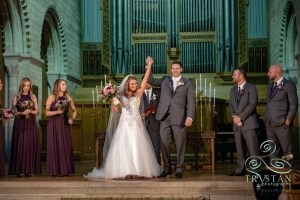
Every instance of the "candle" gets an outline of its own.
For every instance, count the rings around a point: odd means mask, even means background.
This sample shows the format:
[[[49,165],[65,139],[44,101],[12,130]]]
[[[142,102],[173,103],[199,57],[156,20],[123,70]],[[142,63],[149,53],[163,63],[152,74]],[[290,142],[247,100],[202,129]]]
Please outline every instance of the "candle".
[[[196,90],[195,88],[196,98],[197,96],[197,78],[196,80]]]
[[[209,100],[211,103],[211,96],[212,98],[211,93],[211,82],[210,84],[209,96]]]
[[[109,85],[111,85],[111,81],[109,81]]]
[[[106,76],[105,74],[104,86],[105,88],[106,84]]]
[[[93,99],[93,109],[95,109],[94,94],[94,91],[92,91]]]
[[[214,99],[213,106],[215,106],[215,88],[214,91]]]
[[[200,85],[199,83],[200,89],[200,93],[202,89],[201,86],[201,82],[202,78],[200,73],[200,80],[199,81]]]
[[[99,101],[98,96],[99,96],[97,84],[96,87],[96,95],[97,103],[99,103]]]
[[[205,81],[205,91],[204,95],[206,98],[206,78]]]

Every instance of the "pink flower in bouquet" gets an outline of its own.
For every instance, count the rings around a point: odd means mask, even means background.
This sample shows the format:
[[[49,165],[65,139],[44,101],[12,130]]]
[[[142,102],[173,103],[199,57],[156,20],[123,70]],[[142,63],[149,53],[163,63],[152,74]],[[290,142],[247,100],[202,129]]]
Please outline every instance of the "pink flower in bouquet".
[[[66,110],[68,108],[69,104],[70,103],[66,100],[57,100],[56,105],[55,103],[55,108],[58,110]],[[64,115],[65,114],[61,113],[61,116],[64,117]]]
[[[113,84],[109,84],[111,85],[107,85],[101,92],[100,90],[99,96],[102,103],[109,103],[112,99],[113,104],[119,107],[121,106],[119,99],[118,101],[119,93],[116,86]]]
[[[9,108],[5,108],[3,111],[3,114],[4,118],[8,119],[11,118],[15,117],[15,113],[10,109]]]
[[[34,103],[33,102],[29,100],[25,100],[25,101],[19,103],[20,107],[24,109],[24,110],[29,109],[33,109],[34,105]],[[29,118],[30,117],[29,114],[26,114],[26,118]]]

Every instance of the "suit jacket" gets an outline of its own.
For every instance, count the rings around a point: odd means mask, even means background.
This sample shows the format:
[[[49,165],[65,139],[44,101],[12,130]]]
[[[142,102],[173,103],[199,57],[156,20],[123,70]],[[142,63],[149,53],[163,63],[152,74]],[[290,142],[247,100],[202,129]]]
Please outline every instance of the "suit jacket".
[[[271,95],[271,90],[273,86],[274,82],[269,83],[267,86],[267,93],[265,110],[264,117],[264,121],[266,126],[280,126],[284,124],[286,119],[290,120],[292,122],[294,119],[298,106],[298,102],[297,91],[295,83],[284,78],[283,78],[281,86],[277,86],[277,87],[273,93]]]
[[[176,125],[184,125],[185,121],[187,117],[194,120],[195,114],[195,92],[194,85],[191,81],[187,79],[182,76],[180,82],[184,85],[178,85],[175,91],[173,91],[173,82],[171,77],[166,76],[160,79],[155,79],[151,72],[147,82],[152,85],[161,87],[161,95],[156,116],[156,120],[161,120],[169,111],[170,115],[171,124]]]
[[[144,109],[146,109],[152,106],[158,106],[159,101],[160,97],[160,90],[152,88],[152,93],[150,95],[151,99],[149,104],[145,93],[144,91],[143,97]],[[152,130],[157,132],[159,131],[160,121],[159,121],[155,119],[156,115],[156,112],[152,113],[148,113],[150,114],[146,117],[145,118],[145,122],[146,128],[148,124],[149,124]],[[156,97],[155,99],[153,98],[154,96]]]
[[[258,95],[257,88],[253,85],[249,83],[246,82],[243,89],[244,90],[243,94],[238,94],[238,86],[233,87],[230,92],[230,94],[229,107],[231,116],[235,115],[240,117],[244,125],[240,128],[244,131],[250,130],[254,129],[259,128],[259,123],[257,115],[256,107],[258,100]],[[237,125],[233,123],[233,129],[235,132],[238,128],[238,126]]]

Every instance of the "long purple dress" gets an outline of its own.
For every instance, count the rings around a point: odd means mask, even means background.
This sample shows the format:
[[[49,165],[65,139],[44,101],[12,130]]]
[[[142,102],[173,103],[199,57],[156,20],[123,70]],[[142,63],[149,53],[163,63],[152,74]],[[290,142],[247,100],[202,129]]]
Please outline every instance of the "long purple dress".
[[[5,156],[4,141],[4,132],[3,127],[1,122],[0,125],[0,177],[3,177],[5,173]],[[2,104],[0,101],[0,108],[2,108]]]
[[[9,170],[8,175],[28,174],[40,174],[41,172],[40,152],[39,147],[39,136],[37,128],[36,120],[36,116],[33,114],[29,114],[29,119],[24,115],[17,116],[14,120],[11,147],[11,153],[9,165]],[[23,93],[18,101],[16,108],[18,112],[23,112],[25,108],[21,108],[20,103],[27,100],[32,101],[30,95],[23,95]]]
[[[48,117],[47,136],[47,171],[48,175],[55,176],[64,176],[70,174],[75,173],[73,154],[72,142],[70,126],[68,122],[68,118],[67,114],[69,109],[66,109],[62,116],[61,114],[56,115]],[[50,111],[54,111],[58,109],[55,108],[55,101],[51,105]],[[57,98],[60,100],[66,100],[64,96]]]

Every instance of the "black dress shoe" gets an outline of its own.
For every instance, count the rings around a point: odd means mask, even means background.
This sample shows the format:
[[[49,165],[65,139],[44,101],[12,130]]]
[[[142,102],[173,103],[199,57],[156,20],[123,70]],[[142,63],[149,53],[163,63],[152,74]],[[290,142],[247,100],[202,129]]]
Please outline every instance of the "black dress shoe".
[[[162,178],[172,174],[172,171],[168,171],[168,172],[163,171],[160,175],[161,176],[158,176]]]
[[[175,178],[176,179],[181,179],[182,177],[182,173],[176,173]]]
[[[234,172],[227,175],[230,176],[244,176],[247,174],[245,172],[237,173],[239,172]]]

